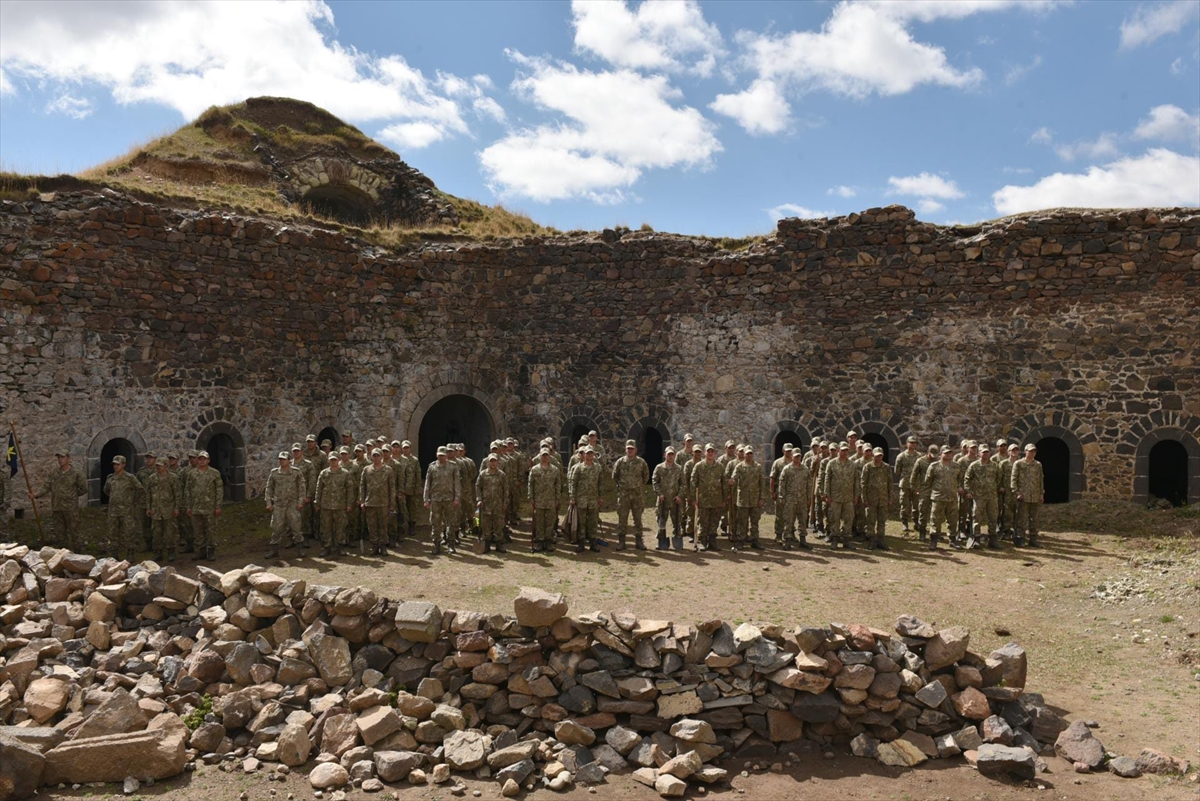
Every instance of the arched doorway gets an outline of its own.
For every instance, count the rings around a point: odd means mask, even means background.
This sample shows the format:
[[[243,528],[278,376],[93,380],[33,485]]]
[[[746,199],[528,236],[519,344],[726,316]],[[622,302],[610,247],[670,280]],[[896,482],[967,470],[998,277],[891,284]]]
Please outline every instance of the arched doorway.
[[[421,418],[418,434],[418,455],[423,469],[437,458],[437,448],[449,442],[459,442],[465,445],[468,456],[478,464],[488,452],[490,443],[494,437],[494,425],[491,415],[483,404],[469,395],[453,394],[436,401]]]
[[[774,437],[772,461],[781,458],[784,452],[784,446],[789,445],[805,450],[808,448],[808,443],[804,441],[799,432],[792,430],[782,430]]]
[[[1071,453],[1067,443],[1061,438],[1051,436],[1042,438],[1035,443],[1037,450],[1036,459],[1042,463],[1045,495],[1045,502],[1049,504],[1066,503],[1070,498]]]
[[[330,426],[326,426],[317,435],[318,446],[326,440],[330,441],[333,450],[335,450],[341,445],[340,436],[337,430]]]
[[[224,421],[216,421],[205,427],[197,438],[197,449],[209,453],[210,467],[218,472],[222,479],[225,501],[245,501],[245,472],[246,456],[244,440],[239,431],[229,423]]]
[[[1151,500],[1156,498],[1166,500],[1175,506],[1185,505],[1188,501],[1189,472],[1188,467],[1188,451],[1181,442],[1174,440],[1162,440],[1151,448],[1148,458],[1148,467],[1149,493]]]
[[[100,453],[100,505],[107,505],[109,501],[108,494],[102,490],[108,478],[114,472],[112,464],[113,459],[119,455],[124,456],[126,460],[126,471],[132,474],[136,472],[136,463],[137,459],[135,446],[129,440],[119,437],[108,440],[103,446]]]
[[[652,474],[656,466],[664,461],[664,442],[662,434],[656,429],[652,428],[644,432],[640,455],[646,462]]]
[[[885,464],[890,464],[892,455],[889,442],[881,433],[868,432],[863,434],[863,441],[871,446],[872,450],[877,447],[883,449],[883,460]]]

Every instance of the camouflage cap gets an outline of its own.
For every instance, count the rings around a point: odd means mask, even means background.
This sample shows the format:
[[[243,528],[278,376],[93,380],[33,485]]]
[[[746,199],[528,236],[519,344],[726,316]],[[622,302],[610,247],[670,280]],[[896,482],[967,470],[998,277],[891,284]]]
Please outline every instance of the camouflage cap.
[[[1018,448],[1018,444],[1015,442],[1009,442],[1007,447],[1011,450],[1015,450]]]
[[[843,441],[839,445],[839,450],[850,450],[851,446],[848,442]]]
[[[378,448],[373,448],[370,454],[372,458],[377,456],[382,457],[384,453]]]
[[[694,439],[693,435],[689,433],[685,433],[684,437],[684,441],[688,441],[690,440],[694,441]]]
[[[676,454],[675,448],[671,447],[667,447],[664,451],[664,455],[667,454],[672,454],[672,455]]]
[[[116,455],[112,460],[112,464],[122,464],[122,465],[126,464],[126,458],[122,455]]]
[[[495,454],[491,454],[485,458],[484,461],[489,463],[494,462],[499,462],[499,457]]]
[[[738,449],[747,454],[753,454],[754,450],[752,446],[746,445]]]
[[[954,451],[948,446],[942,446],[940,451],[942,455],[944,455],[952,453]]]
[[[710,442],[705,445],[705,451],[711,450],[715,451],[716,449],[716,445]]]
[[[984,444],[982,448],[980,450],[981,453],[991,453],[991,447],[986,444]]]
[[[701,445],[697,444],[693,446],[692,451],[694,453],[698,452],[703,453],[705,449]]]
[[[297,442],[292,444],[291,449],[293,451],[302,450],[303,448],[301,444]]]
[[[402,448],[407,447],[411,447],[411,442],[408,440],[404,440],[400,443]]]
[[[391,444],[390,442],[391,447],[397,448],[402,447],[402,443],[398,440],[392,440]]]
[[[906,440],[907,443],[917,443],[918,441],[917,437],[910,435]]]
[[[584,435],[579,438],[578,443],[579,444],[584,444],[588,443],[588,436]]]
[[[927,452],[930,454],[934,454],[938,453],[940,449],[938,445],[931,443],[928,447]]]
[[[515,445],[517,444],[517,440],[515,438],[509,437],[505,439],[505,444],[510,445]]]
[[[589,437],[593,436],[597,436],[598,438],[598,432],[595,430],[590,430],[587,436]]]
[[[735,447],[736,443],[732,440],[727,440],[725,443],[724,447],[728,448]]]
[[[550,456],[551,452],[548,448],[542,447],[539,452],[539,456]]]
[[[69,456],[70,454],[68,450],[64,449],[59,449],[54,452],[54,456],[56,457]]]
[[[443,456],[448,454],[447,448],[444,446],[439,446],[436,451],[436,455]]]
[[[333,462],[337,462],[341,459],[337,452],[330,452],[327,461]]]
[[[169,461],[172,460],[176,460],[177,462],[178,457],[173,453],[166,453],[161,457]]]
[[[283,460],[290,460],[290,456],[288,452],[284,451],[281,451],[277,458]]]
[[[592,446],[588,445],[583,447],[582,453],[587,454],[594,454],[595,450]]]
[[[1035,451],[1037,450],[1036,445],[1035,445],[1031,443],[1025,446],[1024,450],[1028,452],[1029,451]]]
[[[635,448],[636,450],[637,445],[636,441],[631,439],[627,439],[625,443],[625,448]]]
[[[366,449],[365,444],[359,443],[355,445],[354,450],[355,453],[362,452],[366,453]]]
[[[315,434],[310,434],[306,436],[305,441],[308,442],[317,442],[317,438]]]
[[[874,456],[883,456],[885,451],[880,447],[875,447],[872,452]]]
[[[351,455],[351,450],[348,446],[344,445],[337,449],[337,452],[342,455]]]
[[[854,430],[849,430],[846,436],[848,440],[853,438],[854,439],[859,439],[860,435]]]
[[[189,458],[193,458],[197,456],[199,452],[195,449],[191,449],[187,451],[187,455]]]
[[[790,443],[785,443],[782,450],[785,452],[788,452],[793,450],[796,448]]]
[[[143,459],[158,459],[155,453],[149,451],[144,453],[143,454]]]
[[[352,432],[343,432],[341,436],[344,439],[353,439],[353,435],[354,436]]]
[[[325,440],[321,440],[320,444],[322,447],[327,446],[333,447],[332,446],[332,441],[329,439],[323,439]]]
[[[747,450],[747,446],[743,444],[738,444],[736,448],[737,453],[738,452],[743,452],[743,453]]]
[[[998,439],[995,444],[996,447],[1007,447],[1008,443],[1003,439]]]
[[[209,453],[204,450],[200,450],[197,454],[197,458],[206,459],[206,460],[210,458]]]

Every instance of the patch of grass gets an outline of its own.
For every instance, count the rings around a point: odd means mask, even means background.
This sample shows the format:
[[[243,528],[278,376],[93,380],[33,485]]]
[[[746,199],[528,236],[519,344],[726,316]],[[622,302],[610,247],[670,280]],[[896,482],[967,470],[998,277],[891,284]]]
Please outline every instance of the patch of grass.
[[[182,720],[189,730],[194,731],[204,723],[206,715],[212,712],[213,708],[211,695],[206,694],[200,699],[200,703],[187,715]]]
[[[1160,623],[1167,624],[1174,622],[1175,618],[1171,615],[1165,614],[1160,617]]]

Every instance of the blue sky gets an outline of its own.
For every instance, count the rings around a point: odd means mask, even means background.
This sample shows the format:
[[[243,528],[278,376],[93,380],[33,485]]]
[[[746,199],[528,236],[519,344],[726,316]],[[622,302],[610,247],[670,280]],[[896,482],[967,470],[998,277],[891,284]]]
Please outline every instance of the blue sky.
[[[1025,0],[849,0],[845,2],[404,2],[16,2],[0,4],[0,161],[7,170],[47,173],[79,171],[177,127],[207,107],[265,94],[295,96],[321,105],[393,148],[449,193],[515,208],[560,229],[649,224],[658,230],[732,236],[769,231],[778,217],[838,214],[902,202],[933,223],[968,222],[1050,206],[1200,205],[1200,2],[1029,2]]]

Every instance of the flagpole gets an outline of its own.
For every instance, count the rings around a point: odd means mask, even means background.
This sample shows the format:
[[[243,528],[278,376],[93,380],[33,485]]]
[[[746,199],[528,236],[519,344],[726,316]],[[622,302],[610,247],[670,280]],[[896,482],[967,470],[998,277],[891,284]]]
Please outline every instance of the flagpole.
[[[32,490],[32,486],[30,478],[21,450],[18,437],[15,431],[15,423],[10,419],[10,431],[16,448],[18,461],[25,479],[29,496],[30,497],[39,535],[39,544],[44,544],[45,540],[44,533],[35,497]]]

